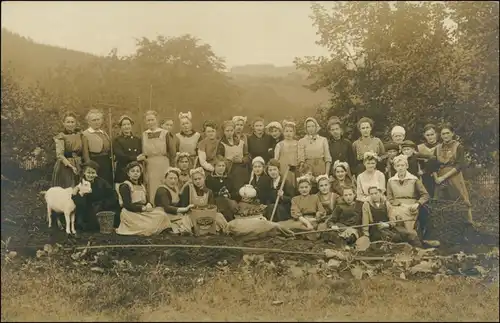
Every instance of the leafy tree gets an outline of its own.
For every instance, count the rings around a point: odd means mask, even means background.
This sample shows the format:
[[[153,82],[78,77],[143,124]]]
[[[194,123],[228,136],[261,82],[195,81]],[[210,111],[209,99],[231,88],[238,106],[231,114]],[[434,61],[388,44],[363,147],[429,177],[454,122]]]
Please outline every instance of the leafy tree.
[[[331,93],[331,105],[318,111],[322,121],[332,114],[342,117],[351,128],[360,117],[367,116],[375,120],[375,134],[387,139],[391,127],[397,124],[405,126],[409,138],[418,141],[424,124],[430,122],[439,123],[447,120],[456,126],[457,133],[474,159],[481,161],[489,160],[491,152],[496,151],[498,146],[498,3],[436,2],[402,2],[392,4],[388,2],[334,2],[330,11],[318,3],[312,3],[312,18],[320,36],[319,44],[329,49],[331,57],[308,57],[295,59],[297,67],[308,71],[312,82],[310,88],[314,90],[325,88]],[[454,21],[457,27],[445,22]]]

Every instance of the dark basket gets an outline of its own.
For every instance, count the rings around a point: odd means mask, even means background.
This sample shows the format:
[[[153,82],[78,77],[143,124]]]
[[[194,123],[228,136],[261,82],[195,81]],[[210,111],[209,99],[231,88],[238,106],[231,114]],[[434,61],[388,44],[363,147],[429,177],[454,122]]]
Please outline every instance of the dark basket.
[[[97,217],[100,227],[100,233],[107,234],[114,232],[114,220],[115,212],[111,211],[102,211],[97,213]]]

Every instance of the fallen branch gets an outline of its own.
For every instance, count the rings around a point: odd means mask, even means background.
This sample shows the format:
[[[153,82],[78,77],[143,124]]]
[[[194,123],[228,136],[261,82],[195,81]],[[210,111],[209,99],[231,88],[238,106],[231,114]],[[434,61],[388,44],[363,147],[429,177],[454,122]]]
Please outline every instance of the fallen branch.
[[[105,249],[128,248],[175,248],[212,249],[227,249],[247,251],[258,252],[271,253],[294,254],[307,255],[320,256],[324,256],[324,253],[323,253],[292,251],[270,248],[247,247],[235,246],[227,246],[205,245],[185,245],[168,244],[166,245],[104,245],[88,246],[84,246],[69,248],[65,248],[62,250],[68,251],[88,249]]]
[[[344,226],[336,228],[332,228],[323,230],[305,231],[296,233],[294,233],[294,236],[307,234],[318,233],[328,232],[335,231],[339,231],[351,228],[352,229],[360,228],[365,227],[369,227],[379,225],[382,223],[372,223],[370,224],[362,225],[348,226]],[[395,224],[399,223],[415,221],[414,219],[410,219],[408,220],[401,220],[385,222],[383,223],[390,224]]]

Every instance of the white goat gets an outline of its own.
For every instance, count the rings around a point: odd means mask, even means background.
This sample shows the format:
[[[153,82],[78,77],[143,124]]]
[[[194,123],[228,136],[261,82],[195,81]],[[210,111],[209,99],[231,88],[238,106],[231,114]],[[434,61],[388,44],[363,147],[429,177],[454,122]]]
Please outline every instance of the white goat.
[[[52,211],[59,213],[64,213],[66,224],[66,234],[76,234],[75,225],[75,209],[76,207],[72,199],[73,187],[65,188],[58,187],[52,187],[46,191],[39,192],[44,195],[47,206],[47,213],[48,227],[52,227],[52,219],[51,215]],[[91,193],[91,183],[83,179],[77,186],[79,187],[79,194]],[[58,216],[57,219],[58,227],[62,229],[62,225]]]

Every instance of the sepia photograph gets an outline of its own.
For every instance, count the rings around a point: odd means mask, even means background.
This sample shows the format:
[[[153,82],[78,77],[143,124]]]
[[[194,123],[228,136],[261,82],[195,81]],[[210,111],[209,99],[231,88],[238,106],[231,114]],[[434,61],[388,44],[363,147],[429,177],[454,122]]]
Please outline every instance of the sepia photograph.
[[[1,322],[71,321],[118,322],[184,321],[301,322],[376,321],[499,322],[499,1],[1,1]]]

